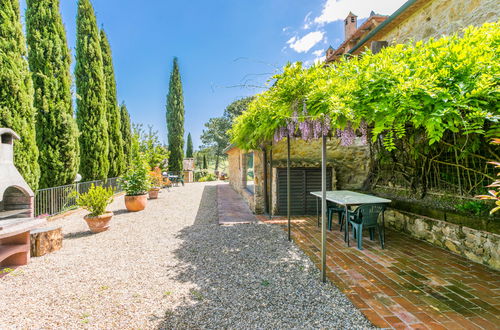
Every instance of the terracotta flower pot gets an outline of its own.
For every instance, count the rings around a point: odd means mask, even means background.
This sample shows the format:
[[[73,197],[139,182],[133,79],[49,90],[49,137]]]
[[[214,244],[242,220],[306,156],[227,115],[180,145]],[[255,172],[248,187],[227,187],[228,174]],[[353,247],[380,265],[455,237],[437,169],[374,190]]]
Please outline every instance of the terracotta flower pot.
[[[151,188],[148,193],[149,197],[149,199],[156,199],[158,198],[158,194],[160,190],[160,188]]]
[[[142,194],[144,195],[139,195],[129,196],[125,195],[125,203],[126,207],[129,212],[135,212],[140,211],[145,209],[147,202],[147,194]]]
[[[109,229],[109,224],[113,216],[113,212],[107,212],[103,214],[98,216],[90,216],[88,215],[84,216],[84,219],[87,223],[89,227],[92,232],[97,233],[105,231]]]

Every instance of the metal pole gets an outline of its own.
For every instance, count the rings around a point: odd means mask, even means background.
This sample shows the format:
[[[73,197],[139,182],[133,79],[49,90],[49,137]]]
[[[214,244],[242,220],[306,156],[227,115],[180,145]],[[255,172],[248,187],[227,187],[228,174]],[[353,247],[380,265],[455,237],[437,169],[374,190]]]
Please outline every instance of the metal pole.
[[[268,195],[268,181],[267,170],[268,166],[267,161],[267,147],[263,147],[262,149],[263,153],[263,172],[264,192],[264,206],[265,212],[269,212]]]
[[[287,206],[288,226],[288,240],[291,241],[291,195],[290,180],[291,182],[290,175],[290,135],[288,135],[287,138]]]
[[[269,219],[272,219],[273,206],[272,201],[273,181],[273,158],[272,141],[270,146],[269,165],[270,172],[269,177],[269,187],[270,185],[269,192]]]
[[[326,225],[327,227],[326,218],[326,212],[327,208],[326,199],[326,179],[327,181],[326,172],[326,136],[322,136],[322,164],[321,168],[322,178],[322,202],[321,213],[322,211],[321,217],[322,221],[321,234],[321,271],[322,281],[326,283]]]

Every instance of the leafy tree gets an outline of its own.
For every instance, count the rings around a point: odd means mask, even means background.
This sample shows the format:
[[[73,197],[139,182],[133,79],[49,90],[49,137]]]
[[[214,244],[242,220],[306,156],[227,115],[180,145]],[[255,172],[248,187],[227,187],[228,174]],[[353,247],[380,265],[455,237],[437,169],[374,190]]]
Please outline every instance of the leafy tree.
[[[227,106],[224,112],[224,117],[228,118],[231,122],[237,117],[238,117],[245,111],[246,111],[249,105],[255,98],[254,96],[248,96],[250,97],[245,97],[237,100],[233,102]]]
[[[110,164],[109,168],[108,177],[115,177],[121,175],[125,171],[126,165],[124,157],[123,144],[123,139],[121,129],[121,112],[117,102],[116,83],[112,58],[111,48],[105,31],[101,28],[100,35],[100,44],[102,53],[104,74],[106,87],[106,114],[108,126],[109,142],[109,156],[108,156]]]
[[[130,118],[126,105],[123,102],[120,107],[121,126],[121,131],[123,142],[123,149],[125,168],[129,167],[132,161],[132,152],[131,148],[132,142],[132,134]]]
[[[149,168],[149,170],[153,170],[155,167],[164,168],[165,161],[168,159],[169,153],[168,149],[164,145],[160,143],[158,132],[154,130],[152,126],[148,126],[148,131],[144,130],[142,125],[134,125],[134,134],[138,139],[139,147],[139,151],[147,164]]]
[[[33,85],[26,58],[26,47],[22,29],[18,0],[1,0],[0,5],[0,127],[7,127],[13,129],[21,136],[21,140],[15,143],[14,156],[16,166],[32,189],[37,189],[40,175],[40,169],[38,163],[38,149],[36,144],[35,121],[35,109],[33,105]]]
[[[212,118],[205,124],[206,130],[203,130],[201,137],[201,141],[205,146],[213,148],[215,157],[215,169],[217,172],[219,165],[219,161],[221,156],[224,149],[229,143],[229,138],[228,131],[231,127],[231,123],[228,118],[222,117],[215,117],[217,118]]]
[[[36,141],[40,152],[38,162],[40,166],[41,174],[39,184],[41,188],[60,186],[72,183],[78,171],[79,159],[78,131],[73,114],[70,65],[71,61],[64,28],[59,10],[59,0],[27,0],[26,20],[28,51],[28,58],[34,86],[34,105],[37,110],[36,123]]]
[[[169,90],[167,97],[166,115],[168,134],[168,148],[170,153],[169,160],[169,169],[172,171],[182,171],[183,167],[184,143],[184,103],[182,85],[177,58],[174,58],[172,72],[170,77]]]
[[[193,144],[191,135],[189,132],[187,139],[186,156],[186,158],[193,158]]]
[[[104,74],[103,63],[99,33],[93,8],[89,0],[79,0],[77,16],[77,37],[75,74],[77,98],[77,121],[80,131],[80,172],[85,180],[103,179],[107,177],[109,170],[109,144],[108,125],[106,115],[106,80]]]

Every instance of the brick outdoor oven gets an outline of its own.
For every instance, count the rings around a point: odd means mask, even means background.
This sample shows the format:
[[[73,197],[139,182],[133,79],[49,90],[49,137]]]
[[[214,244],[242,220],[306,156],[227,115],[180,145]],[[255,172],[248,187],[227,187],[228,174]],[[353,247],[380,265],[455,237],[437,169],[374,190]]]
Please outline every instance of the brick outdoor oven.
[[[5,267],[18,266],[28,264],[30,257],[30,231],[46,223],[45,219],[33,219],[34,193],[18,171],[14,164],[14,141],[21,139],[14,131],[8,128],[0,128],[0,270]]]

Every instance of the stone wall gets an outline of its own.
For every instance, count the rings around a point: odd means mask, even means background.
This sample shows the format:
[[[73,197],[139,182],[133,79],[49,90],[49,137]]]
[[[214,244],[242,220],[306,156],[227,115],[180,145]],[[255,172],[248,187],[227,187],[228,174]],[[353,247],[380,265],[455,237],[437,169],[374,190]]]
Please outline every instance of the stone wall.
[[[329,167],[333,167],[336,174],[336,183],[337,189],[352,190],[361,189],[369,174],[370,166],[370,151],[368,145],[363,145],[358,137],[352,146],[341,146],[339,139],[332,138],[327,140],[327,162]],[[291,140],[291,161],[292,167],[321,167],[321,140],[304,141],[300,139]],[[287,146],[286,139],[273,146],[273,167],[286,167],[287,151]]]
[[[467,258],[472,261],[484,264],[500,271],[500,235],[474,229],[406,212],[390,209],[385,212],[385,222],[387,227],[407,233],[416,238],[423,240],[440,247]]]
[[[401,24],[384,35],[377,38],[380,40],[386,40],[392,43],[403,43],[412,40],[417,41],[427,39],[431,37],[437,38],[443,35],[449,35],[459,31],[470,25],[479,26],[486,22],[494,22],[500,19],[500,1],[496,0],[434,0],[413,14]]]
[[[236,147],[234,147],[227,151],[228,157],[229,184],[246,200],[250,208],[254,213],[259,214],[263,213],[265,204],[264,200],[263,171],[263,152],[259,151],[254,151],[254,191],[253,193],[246,189],[246,165],[247,161],[246,156],[247,153]]]

